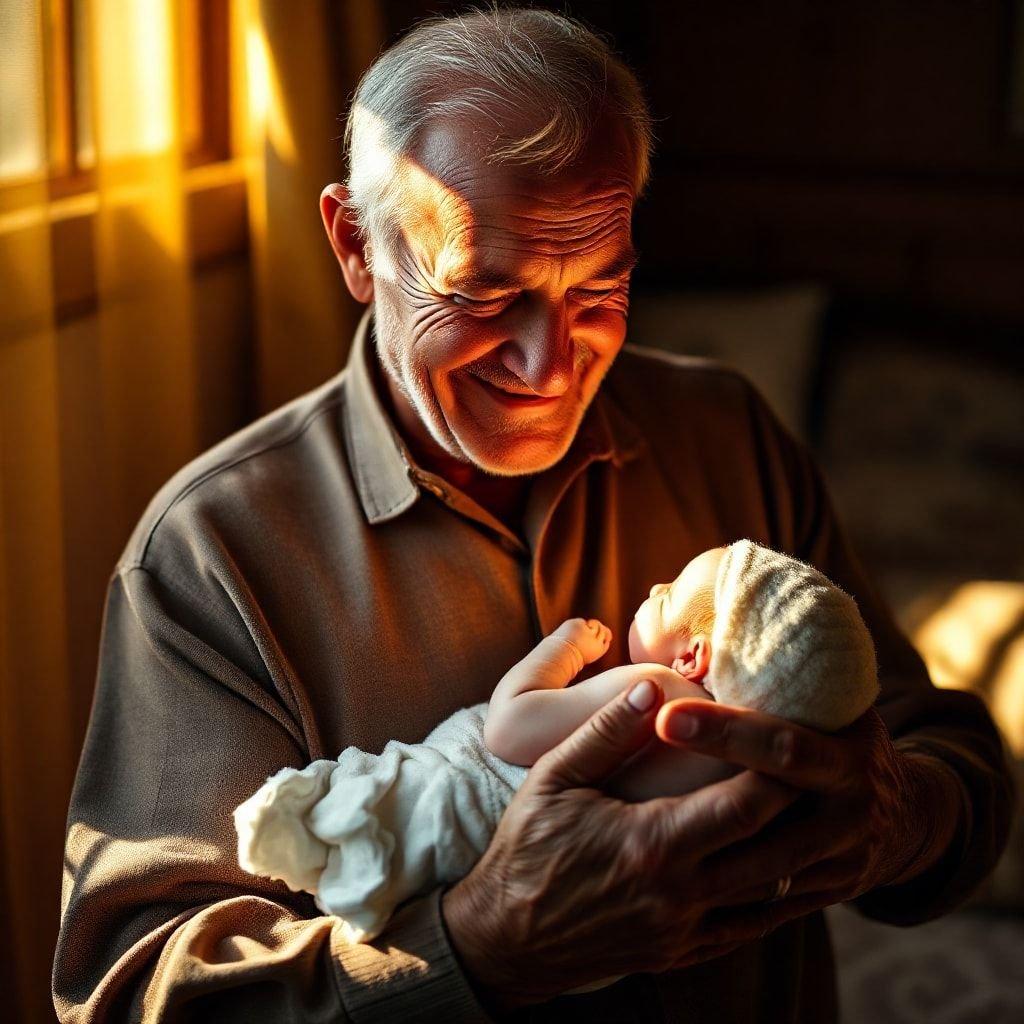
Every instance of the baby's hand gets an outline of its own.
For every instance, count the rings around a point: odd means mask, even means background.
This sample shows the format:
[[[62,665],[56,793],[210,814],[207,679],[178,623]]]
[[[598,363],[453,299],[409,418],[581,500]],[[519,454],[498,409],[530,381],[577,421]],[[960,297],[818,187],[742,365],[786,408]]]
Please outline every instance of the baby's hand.
[[[596,619],[573,618],[562,623],[551,635],[575,647],[582,659],[582,665],[595,662],[607,652],[612,636],[611,629]]]

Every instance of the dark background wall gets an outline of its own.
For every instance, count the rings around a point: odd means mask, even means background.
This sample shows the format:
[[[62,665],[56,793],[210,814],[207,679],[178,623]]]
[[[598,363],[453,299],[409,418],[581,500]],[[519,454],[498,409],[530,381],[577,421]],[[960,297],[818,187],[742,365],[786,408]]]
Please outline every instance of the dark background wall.
[[[577,2],[533,4],[572,14],[607,35],[643,83],[657,126],[652,182],[635,211],[635,239],[642,256],[634,280],[629,339],[730,360],[754,378],[786,420],[814,446],[857,547],[901,613],[904,599],[969,579],[1024,579],[1024,284],[1024,4],[1017,0],[733,0],[675,2]],[[425,14],[469,10],[472,4],[392,0],[384,6],[391,40]],[[729,345],[711,344],[711,335],[730,336]]]
[[[568,12],[609,35],[644,83],[657,124],[658,144],[650,192],[637,211],[636,234],[642,257],[636,283],[775,282],[799,277],[824,281],[843,295],[891,299],[927,310],[1024,322],[1024,117],[1018,112],[1013,134],[1013,50],[1019,4],[994,0],[756,0],[707,3],[598,0],[544,6]],[[393,37],[422,15],[466,10],[470,4],[392,0],[385,5],[387,28]]]

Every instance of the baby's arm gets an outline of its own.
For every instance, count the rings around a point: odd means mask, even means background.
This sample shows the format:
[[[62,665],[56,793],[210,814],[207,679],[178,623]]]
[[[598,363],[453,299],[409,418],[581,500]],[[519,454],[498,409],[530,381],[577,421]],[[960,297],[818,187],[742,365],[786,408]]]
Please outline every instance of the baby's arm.
[[[566,688],[568,683],[586,663],[594,662],[607,648],[611,631],[592,620],[573,619],[566,622],[542,642],[501,680],[491,697],[484,729],[485,744],[493,753],[512,764],[530,766],[544,753],[569,735],[598,709],[641,678],[656,678],[665,690],[667,699],[685,696],[706,695],[700,687],[689,683],[673,670],[657,664],[623,665]]]
[[[568,686],[585,665],[596,661],[607,652],[612,632],[596,619],[574,618],[566,621],[542,640],[521,660],[512,667],[499,682],[492,695],[491,706],[507,701],[524,692],[538,690],[559,690]]]
[[[489,703],[484,729],[485,744],[493,753],[512,764],[530,765],[561,736],[567,735],[581,697],[565,702],[566,691],[574,694],[581,684],[565,690],[586,664],[596,661],[607,651],[612,632],[598,620],[575,618],[564,622],[508,671],[496,686]]]

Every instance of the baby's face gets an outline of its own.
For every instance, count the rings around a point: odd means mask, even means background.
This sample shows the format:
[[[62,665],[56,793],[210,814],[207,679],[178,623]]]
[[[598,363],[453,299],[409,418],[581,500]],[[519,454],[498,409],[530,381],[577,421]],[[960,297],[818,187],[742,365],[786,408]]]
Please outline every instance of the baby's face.
[[[726,551],[725,546],[707,550],[690,561],[670,584],[656,584],[636,613],[629,634],[629,650],[632,663],[653,662],[669,666],[685,650],[696,630],[702,629],[699,619],[707,617],[701,614],[708,587],[713,590],[720,562]]]

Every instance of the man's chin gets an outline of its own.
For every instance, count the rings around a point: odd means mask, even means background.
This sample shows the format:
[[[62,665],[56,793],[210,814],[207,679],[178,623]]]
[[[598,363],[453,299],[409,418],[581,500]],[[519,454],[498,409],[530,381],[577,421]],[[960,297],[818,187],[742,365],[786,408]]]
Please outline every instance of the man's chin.
[[[565,455],[570,445],[561,440],[556,443],[531,439],[507,439],[501,444],[478,445],[460,444],[465,458],[480,470],[490,475],[508,477],[535,475],[543,472],[557,464]]]

